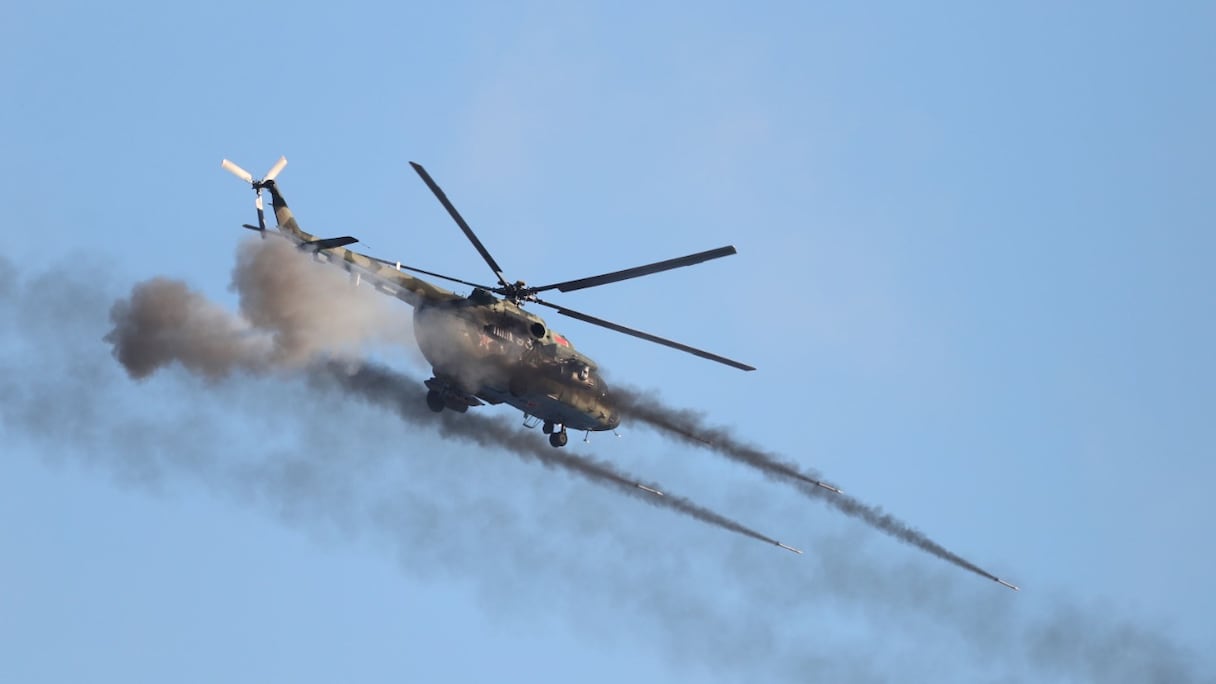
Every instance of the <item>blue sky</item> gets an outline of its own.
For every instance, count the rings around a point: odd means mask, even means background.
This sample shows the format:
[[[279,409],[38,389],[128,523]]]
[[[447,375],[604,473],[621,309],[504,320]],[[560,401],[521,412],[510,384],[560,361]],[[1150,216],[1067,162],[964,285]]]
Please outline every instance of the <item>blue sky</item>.
[[[806,4],[547,3],[98,5],[67,2],[14,5],[0,24],[0,204],[9,241],[0,283],[6,322],[0,341],[0,680],[9,681],[453,681],[893,681],[1141,681],[1153,671],[1136,654],[1167,654],[1171,676],[1213,681],[1213,458],[1216,393],[1211,159],[1216,158],[1216,13],[1210,3]],[[446,442],[431,432],[291,378],[205,384],[177,370],[130,382],[103,344],[109,306],[141,279],[170,275],[230,307],[232,258],[252,215],[249,192],[218,166],[226,156],[258,173],[284,153],[291,161],[279,182],[306,230],[358,236],[373,253],[479,281],[486,269],[406,163],[425,163],[512,278],[553,282],[734,243],[737,257],[563,297],[568,306],[756,364],[750,375],[555,316],[547,318],[619,382],[647,388],[809,468],[908,522],[962,556],[1024,586],[1017,595],[902,545],[743,468],[636,428],[570,444],[808,551],[798,558],[491,450]]]

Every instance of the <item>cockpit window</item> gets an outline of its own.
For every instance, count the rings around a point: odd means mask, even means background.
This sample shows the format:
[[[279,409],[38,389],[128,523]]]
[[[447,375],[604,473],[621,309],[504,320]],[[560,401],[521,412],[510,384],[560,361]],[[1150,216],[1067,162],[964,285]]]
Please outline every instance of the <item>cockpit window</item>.
[[[590,386],[594,386],[595,382],[595,375],[591,367],[581,361],[571,360],[566,363],[566,372],[569,378]]]

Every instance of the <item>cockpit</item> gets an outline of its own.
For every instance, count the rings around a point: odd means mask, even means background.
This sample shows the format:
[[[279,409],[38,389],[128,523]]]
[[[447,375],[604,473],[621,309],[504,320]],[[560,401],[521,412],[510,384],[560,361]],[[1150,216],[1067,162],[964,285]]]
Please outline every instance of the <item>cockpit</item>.
[[[570,359],[563,364],[563,374],[569,379],[588,387],[599,388],[603,388],[604,384],[602,378],[594,367],[578,359]]]

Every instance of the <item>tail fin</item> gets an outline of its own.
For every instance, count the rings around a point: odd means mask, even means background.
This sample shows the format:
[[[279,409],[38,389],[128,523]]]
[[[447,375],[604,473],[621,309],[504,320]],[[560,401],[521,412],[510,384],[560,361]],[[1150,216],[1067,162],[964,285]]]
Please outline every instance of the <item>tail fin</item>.
[[[271,202],[274,213],[277,228],[282,232],[292,235],[304,241],[309,241],[316,238],[304,232],[299,225],[273,180],[263,181],[262,186],[271,194]]]
[[[325,250],[341,247],[358,242],[355,238],[348,236],[320,239],[302,230],[277,187],[275,179],[287,164],[286,157],[281,157],[271,168],[262,179],[254,179],[250,173],[227,159],[222,162],[222,167],[250,185],[256,193],[255,204],[258,220],[258,225],[243,224],[244,228],[257,231],[265,237],[266,224],[263,207],[262,190],[269,192],[277,228],[282,233],[290,237],[304,250],[311,249],[315,254]]]

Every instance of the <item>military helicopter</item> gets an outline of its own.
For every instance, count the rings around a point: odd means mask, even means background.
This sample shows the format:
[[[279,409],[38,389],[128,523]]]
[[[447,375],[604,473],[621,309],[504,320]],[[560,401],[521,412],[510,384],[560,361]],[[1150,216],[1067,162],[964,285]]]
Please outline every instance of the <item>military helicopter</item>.
[[[425,381],[427,406],[435,412],[451,410],[462,413],[475,406],[506,403],[522,411],[527,428],[541,423],[552,447],[567,445],[567,429],[590,432],[613,430],[620,424],[620,415],[594,361],[576,350],[566,337],[551,329],[544,320],[522,307],[529,302],[554,309],[561,314],[749,372],[755,368],[728,358],[589,315],[540,299],[537,294],[552,290],[570,292],[691,265],[737,253],[732,245],[609,273],[535,287],[520,281],[509,282],[499,265],[427,171],[416,162],[411,165],[495,274],[498,286],[483,285],[345,249],[359,240],[351,236],[320,238],[302,231],[274,181],[288,161],[282,156],[260,180],[225,158],[221,166],[253,187],[258,225],[243,224],[244,228],[268,235],[262,200],[263,189],[270,194],[278,233],[318,259],[343,267],[357,284],[366,279],[375,289],[410,304],[414,310],[414,329],[419,348],[433,369],[434,376]],[[465,297],[410,274],[420,274],[472,287],[471,293]]]

